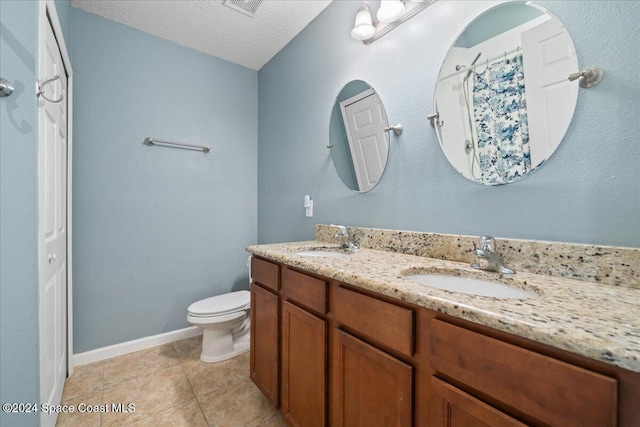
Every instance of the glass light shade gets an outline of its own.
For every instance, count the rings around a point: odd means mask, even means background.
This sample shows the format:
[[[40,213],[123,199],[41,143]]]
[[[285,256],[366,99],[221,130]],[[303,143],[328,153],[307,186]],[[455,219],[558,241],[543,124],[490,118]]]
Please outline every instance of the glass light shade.
[[[380,22],[387,23],[393,22],[397,20],[401,17],[404,12],[405,8],[404,4],[399,0],[382,0],[379,8],[377,14],[377,18]]]
[[[372,20],[368,5],[364,4],[359,8],[357,13],[354,27],[351,32],[351,36],[355,39],[360,40],[365,40],[370,38],[374,35],[376,30],[372,23]]]

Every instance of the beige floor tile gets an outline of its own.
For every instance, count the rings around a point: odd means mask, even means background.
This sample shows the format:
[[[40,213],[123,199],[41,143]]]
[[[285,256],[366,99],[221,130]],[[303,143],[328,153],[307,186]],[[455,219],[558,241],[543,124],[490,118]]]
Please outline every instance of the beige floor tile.
[[[61,412],[58,416],[56,424],[56,427],[95,427],[100,426],[101,420],[101,412],[86,412],[86,406],[94,406],[102,404],[102,390],[88,394],[78,396],[72,399],[68,399],[64,404],[73,406],[75,410],[74,412],[70,413]]]
[[[178,341],[173,343],[175,349],[177,353],[181,360],[192,360],[199,359],[201,351],[202,345],[202,335],[197,336]]]
[[[249,354],[246,353],[228,361],[210,364],[199,361],[202,336],[197,336],[177,342],[87,365],[76,367],[73,377],[65,383],[63,403],[77,406],[80,402],[93,405],[119,403],[135,405],[135,412],[129,413],[75,413],[59,414],[57,426],[84,426],[97,427],[101,425],[123,426],[133,424],[137,426],[178,426],[198,427],[207,425],[206,416],[212,426],[225,426],[278,427],[287,425],[278,411],[271,406],[249,379]]]
[[[97,391],[102,391],[104,380],[104,361],[101,361],[93,363],[79,366],[74,368],[74,372],[72,376],[65,381],[62,398],[63,403],[78,396],[88,394]]]
[[[248,378],[232,385],[222,392],[216,391],[200,396],[198,396],[198,400],[210,427],[232,427],[243,426],[248,424],[257,426],[260,417],[265,420],[275,418],[276,410]]]
[[[112,412],[103,414],[102,421],[102,426],[117,426],[126,425],[160,413],[181,403],[193,400],[195,396],[185,374],[180,366],[174,366],[141,376],[105,389],[103,393],[103,402],[110,405],[122,403],[126,406],[131,403],[135,405],[135,412],[121,413]]]
[[[276,409],[271,407],[268,411],[265,411],[249,422],[244,425],[244,427],[288,427],[288,425],[283,417]]]
[[[228,360],[215,363],[206,363],[196,359],[186,360],[182,365],[192,387],[197,396],[218,390],[219,391],[238,382],[249,378],[249,370],[250,364],[249,353],[247,352]]]
[[[104,388],[110,387],[140,376],[145,376],[153,372],[172,366],[179,364],[180,360],[172,344],[163,345],[113,358],[106,360],[104,366]]]
[[[166,411],[134,423],[130,426],[141,427],[209,427],[198,403],[196,399],[180,404]]]

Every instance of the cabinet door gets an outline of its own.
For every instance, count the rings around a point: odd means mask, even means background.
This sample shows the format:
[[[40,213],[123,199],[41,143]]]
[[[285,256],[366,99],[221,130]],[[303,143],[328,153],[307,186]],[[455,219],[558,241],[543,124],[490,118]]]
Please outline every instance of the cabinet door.
[[[279,300],[278,296],[253,283],[251,287],[251,331],[250,376],[253,381],[273,405],[277,408],[279,404],[278,357]]]
[[[434,377],[431,378],[431,427],[524,427],[525,425],[492,407],[458,389],[457,388]]]
[[[293,426],[310,427],[325,427],[326,411],[326,322],[288,302],[282,303],[282,412],[289,424]]]
[[[380,350],[340,330],[335,330],[333,346],[332,397],[332,419],[334,425],[348,427],[369,427],[373,426],[398,427],[410,427],[412,422],[412,397],[413,393],[412,376],[412,367]]]

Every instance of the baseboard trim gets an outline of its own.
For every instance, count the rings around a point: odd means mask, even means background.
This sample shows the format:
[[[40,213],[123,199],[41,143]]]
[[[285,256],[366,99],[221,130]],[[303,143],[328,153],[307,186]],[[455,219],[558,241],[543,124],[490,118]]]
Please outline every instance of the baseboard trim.
[[[164,344],[170,343],[202,334],[202,329],[195,326],[191,326],[186,328],[152,336],[142,338],[101,348],[73,355],[73,366],[79,366],[130,353]]]

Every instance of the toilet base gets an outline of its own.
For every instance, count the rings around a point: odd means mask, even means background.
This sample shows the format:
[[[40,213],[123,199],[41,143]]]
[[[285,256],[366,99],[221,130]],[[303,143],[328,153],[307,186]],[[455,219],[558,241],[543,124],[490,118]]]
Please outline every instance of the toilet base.
[[[200,360],[207,363],[211,363],[223,361],[237,356],[248,351],[250,347],[250,333],[248,331],[235,339],[229,330],[224,331],[205,329],[203,334],[202,349]]]

